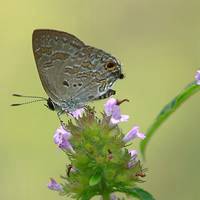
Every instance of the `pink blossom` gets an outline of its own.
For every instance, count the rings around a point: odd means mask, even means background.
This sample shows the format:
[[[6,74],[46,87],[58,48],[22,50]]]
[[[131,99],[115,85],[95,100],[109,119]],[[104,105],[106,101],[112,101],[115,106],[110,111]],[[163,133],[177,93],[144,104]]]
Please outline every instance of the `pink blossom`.
[[[58,147],[62,149],[63,150],[69,150],[74,153],[74,151],[71,144],[70,145],[69,138],[71,137],[71,133],[63,128],[61,125],[60,128],[57,129],[54,135],[54,143],[58,145]]]
[[[82,117],[83,114],[85,110],[83,109],[85,108],[81,108],[79,109],[78,109],[70,113],[75,119],[77,119],[81,117]]]
[[[123,141],[126,143],[136,138],[144,139],[145,137],[144,133],[140,133],[139,131],[139,127],[137,126],[135,126],[124,136]]]
[[[195,78],[197,82],[197,85],[200,85],[200,71],[199,69],[196,73]]]
[[[106,103],[104,106],[104,109],[107,116],[111,116],[111,124],[118,124],[119,122],[123,122],[128,120],[129,118],[129,116],[127,115],[122,115],[120,110],[120,106],[117,104],[117,100],[113,98],[110,98]]]
[[[62,191],[62,186],[56,182],[53,178],[50,178],[50,182],[48,184],[48,188],[51,190],[58,191]]]

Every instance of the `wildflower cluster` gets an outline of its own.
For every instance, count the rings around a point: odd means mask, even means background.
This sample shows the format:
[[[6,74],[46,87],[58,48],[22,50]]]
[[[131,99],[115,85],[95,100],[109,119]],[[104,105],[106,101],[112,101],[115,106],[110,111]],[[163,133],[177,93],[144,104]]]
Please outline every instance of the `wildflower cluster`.
[[[137,182],[141,182],[144,175],[142,167],[140,162],[137,158],[137,151],[134,149],[127,150],[128,143],[132,142],[133,139],[137,138],[144,139],[145,135],[139,132],[139,126],[134,126],[125,136],[122,132],[118,125],[118,123],[128,120],[129,116],[127,115],[122,115],[119,106],[122,103],[111,97],[106,103],[102,115],[101,119],[97,117],[94,108],[86,107],[84,112],[73,113],[74,118],[68,121],[66,125],[57,129],[54,137],[54,141],[57,146],[67,154],[70,162],[66,168],[65,175],[61,176],[64,182],[63,184],[58,184],[52,177],[47,187],[52,190],[59,191],[61,195],[66,195],[71,196],[71,198],[84,200],[91,199],[93,196],[100,195],[102,199],[116,199],[114,192],[118,191],[123,192],[130,188],[133,189],[136,185]]]

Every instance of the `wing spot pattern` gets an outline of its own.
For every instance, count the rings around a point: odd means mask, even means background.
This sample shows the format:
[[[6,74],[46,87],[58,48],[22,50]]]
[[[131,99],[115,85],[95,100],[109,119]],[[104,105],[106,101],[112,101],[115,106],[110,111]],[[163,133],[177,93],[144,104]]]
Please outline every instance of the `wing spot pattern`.
[[[69,84],[67,80],[64,80],[63,83],[64,86],[69,87]]]

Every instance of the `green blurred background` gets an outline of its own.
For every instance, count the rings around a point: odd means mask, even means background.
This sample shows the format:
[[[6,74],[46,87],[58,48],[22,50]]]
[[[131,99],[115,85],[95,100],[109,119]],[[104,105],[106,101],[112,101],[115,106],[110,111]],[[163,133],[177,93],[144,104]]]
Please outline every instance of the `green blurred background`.
[[[46,186],[50,176],[60,181],[59,175],[65,172],[66,156],[53,145],[52,137],[59,124],[56,114],[47,110],[41,103],[18,107],[10,107],[8,105],[21,100],[10,96],[16,92],[29,95],[39,95],[46,96],[40,82],[33,56],[31,43],[32,31],[37,28],[49,28],[62,30],[74,34],[86,43],[110,52],[120,59],[124,66],[125,79],[116,83],[117,98],[129,98],[131,102],[122,105],[123,113],[131,116],[130,120],[121,126],[125,133],[135,124],[141,125],[141,131],[145,131],[161,108],[187,84],[194,79],[194,75],[200,64],[200,0],[194,0],[125,0],[121,1],[113,0],[53,0],[30,0],[6,1],[0,0],[0,53],[1,57],[0,90],[1,97],[0,156],[0,200],[38,200],[46,199],[51,200],[68,199],[48,190]],[[200,199],[199,181],[200,177],[199,168],[200,168],[199,143],[200,96],[198,93],[182,106],[157,132],[147,149],[147,161],[144,166],[148,168],[148,174],[145,183],[139,185],[154,194],[156,200],[187,200]],[[100,111],[105,101],[99,101],[94,104]]]

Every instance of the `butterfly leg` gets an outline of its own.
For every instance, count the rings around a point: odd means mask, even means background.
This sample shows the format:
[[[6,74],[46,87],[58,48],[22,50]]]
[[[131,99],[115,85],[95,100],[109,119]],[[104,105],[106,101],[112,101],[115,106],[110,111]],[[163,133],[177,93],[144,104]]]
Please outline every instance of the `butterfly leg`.
[[[116,91],[111,89],[110,88],[107,92],[102,95],[97,97],[95,100],[104,99],[116,94]]]
[[[65,125],[61,118],[61,116],[64,112],[65,111],[61,110],[57,112],[57,115],[62,127],[65,127]]]

